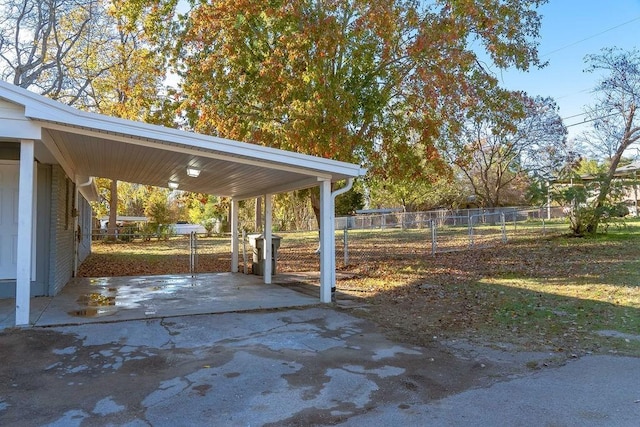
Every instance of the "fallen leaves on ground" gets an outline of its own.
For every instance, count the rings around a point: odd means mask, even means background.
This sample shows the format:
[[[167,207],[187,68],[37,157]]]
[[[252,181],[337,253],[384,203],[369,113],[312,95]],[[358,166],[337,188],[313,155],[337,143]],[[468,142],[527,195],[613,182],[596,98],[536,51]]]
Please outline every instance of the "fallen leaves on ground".
[[[369,242],[358,242],[363,248],[342,271],[350,273],[336,284],[339,292],[367,304],[353,313],[375,320],[397,339],[425,346],[435,339],[465,339],[493,345],[516,345],[519,349],[551,351],[571,355],[589,353],[617,352],[640,355],[640,341],[627,342],[594,334],[600,328],[636,333],[640,330],[640,274],[637,263],[640,258],[640,238],[628,240],[569,239],[558,235],[544,238],[522,239],[481,249],[442,253],[431,256],[420,241],[397,242],[393,245],[381,245],[373,239]],[[81,266],[79,276],[90,277],[189,273],[189,251],[183,240],[174,241],[95,245],[94,252]],[[285,248],[277,266],[279,272],[317,270],[319,261],[314,248],[307,246]],[[198,271],[208,272],[230,271],[229,247],[219,246],[198,256]]]

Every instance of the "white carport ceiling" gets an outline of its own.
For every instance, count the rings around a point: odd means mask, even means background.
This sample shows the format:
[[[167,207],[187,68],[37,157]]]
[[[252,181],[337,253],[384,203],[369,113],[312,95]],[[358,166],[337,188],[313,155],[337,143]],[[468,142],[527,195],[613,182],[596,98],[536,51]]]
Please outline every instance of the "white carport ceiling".
[[[311,171],[298,167],[294,164],[284,164],[262,159],[234,156],[211,150],[197,150],[192,147],[168,145],[158,141],[124,140],[115,136],[100,136],[74,133],[57,129],[48,131],[57,148],[73,167],[76,174],[83,176],[96,176],[143,184],[166,187],[169,181],[177,182],[182,190],[242,198],[281,190],[302,188],[317,185],[318,176],[334,179],[339,178],[321,170]],[[198,168],[201,172],[197,178],[187,176],[186,169],[188,165]]]
[[[56,160],[72,177],[102,177],[143,184],[166,187],[169,181],[178,182],[180,190],[199,192],[241,199],[317,186],[319,180],[336,181],[361,175],[365,172],[357,165],[230,140],[80,111],[0,81],[0,97],[24,106],[24,116],[41,129],[41,140]],[[201,170],[200,177],[194,178],[186,175],[186,166],[193,166]]]

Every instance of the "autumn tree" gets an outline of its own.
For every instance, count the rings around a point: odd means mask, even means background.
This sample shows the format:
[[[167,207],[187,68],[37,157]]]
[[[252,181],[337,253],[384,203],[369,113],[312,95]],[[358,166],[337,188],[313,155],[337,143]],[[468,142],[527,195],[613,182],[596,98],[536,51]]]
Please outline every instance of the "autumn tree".
[[[216,196],[202,194],[198,195],[191,193],[197,197],[193,197],[188,210],[189,221],[195,224],[199,224],[203,226],[207,232],[207,236],[210,236],[214,231],[216,224],[221,224],[227,213],[225,204]]]
[[[171,190],[167,189],[157,188],[158,191],[154,191],[145,199],[145,214],[150,220],[148,227],[157,235],[158,239],[163,238],[168,238],[171,231],[170,225],[175,222],[175,216],[171,208],[169,196],[170,196]]]
[[[499,102],[502,106],[476,104],[463,112],[462,125],[447,133],[443,144],[449,160],[465,178],[473,194],[482,206],[491,208],[503,205],[506,202],[524,202],[524,195],[530,177],[536,175],[548,178],[560,167],[569,155],[566,144],[566,131],[552,99],[539,97],[533,98],[517,93],[498,90],[492,102]]]
[[[111,34],[102,46],[95,46],[94,67],[104,70],[90,82],[87,89],[83,107],[106,115],[173,126],[173,115],[167,116],[163,108],[168,96],[164,83],[167,76],[167,58],[160,46],[166,44],[171,25],[157,25],[159,10],[168,23],[172,22],[172,15],[176,1],[171,0],[165,1],[153,1],[110,0],[106,10],[109,18],[108,27],[102,29],[103,32]]]
[[[93,30],[102,33],[102,44],[88,39],[71,52],[76,55],[82,56],[85,50],[91,51],[92,62],[86,66],[76,70],[69,70],[69,74],[80,73],[95,74],[95,77],[88,81],[83,96],[78,99],[78,107],[108,115],[122,118],[171,125],[174,121],[167,118],[162,107],[165,102],[166,92],[163,87],[166,76],[166,56],[157,48],[168,36],[170,27],[157,25],[159,13],[170,22],[176,1],[143,1],[111,0],[108,4],[104,4],[106,16],[103,20],[103,28]],[[123,198],[116,192],[122,190],[134,200],[138,200],[137,213],[142,211],[139,196],[155,197],[152,191],[145,191],[146,187],[128,183],[119,185],[115,180],[111,187],[111,191],[118,200]],[[110,221],[109,236],[115,237],[115,225]],[[116,204],[111,204],[110,217],[115,217]],[[94,27],[99,23],[93,22]]]
[[[592,146],[599,144],[611,147],[605,151],[611,154],[608,160],[608,167],[606,171],[601,177],[594,202],[585,208],[591,210],[585,226],[585,232],[592,234],[597,232],[600,222],[611,206],[607,203],[612,187],[612,180],[624,154],[640,137],[640,122],[635,110],[640,102],[640,54],[637,50],[625,51],[615,48],[605,48],[601,53],[587,56],[588,67],[587,71],[604,73],[594,91],[596,101],[593,108],[589,109],[588,113],[594,129],[598,132],[584,136],[590,141]],[[593,139],[598,134],[602,139]],[[610,145],[613,140],[616,144]]]
[[[497,68],[515,67],[524,70],[539,63],[536,48],[540,19],[534,9],[546,0],[509,2],[465,0],[424,2],[399,0],[384,2],[353,0],[303,1],[222,0],[196,4],[177,38],[175,63],[183,80],[181,110],[190,128],[197,131],[365,165],[374,176],[383,171],[388,176],[422,167],[416,158],[437,158],[434,142],[443,124],[451,120],[468,100],[466,94],[472,89],[482,100],[489,94],[484,88],[495,85],[498,81],[485,71],[475,51],[482,46]],[[429,171],[441,173],[436,166]]]

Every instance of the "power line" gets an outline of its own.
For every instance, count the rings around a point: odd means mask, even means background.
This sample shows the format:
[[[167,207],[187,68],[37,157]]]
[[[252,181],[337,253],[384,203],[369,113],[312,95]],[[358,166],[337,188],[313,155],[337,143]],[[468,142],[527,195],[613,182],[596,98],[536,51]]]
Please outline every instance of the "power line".
[[[585,115],[588,113],[584,112],[583,113],[579,113],[571,116],[563,117],[560,119],[564,120],[573,118]]]
[[[560,51],[574,46],[585,41],[592,39],[613,30],[629,24],[634,22],[640,20],[640,16],[633,19],[617,25],[604,30],[598,33],[567,45],[546,53],[539,58],[544,58],[549,56]]]
[[[617,113],[614,113],[607,115],[593,118],[588,120],[584,120],[581,122],[575,123],[573,124],[565,125],[566,128],[570,127],[577,126],[587,123],[602,119],[613,116],[619,114]],[[585,113],[577,115],[577,116],[587,114]],[[571,116],[567,118],[576,117],[576,116],[575,116]]]
[[[575,95],[582,93],[589,92],[593,90],[592,88],[587,88],[574,92],[557,97],[553,98],[556,100],[562,99]]]

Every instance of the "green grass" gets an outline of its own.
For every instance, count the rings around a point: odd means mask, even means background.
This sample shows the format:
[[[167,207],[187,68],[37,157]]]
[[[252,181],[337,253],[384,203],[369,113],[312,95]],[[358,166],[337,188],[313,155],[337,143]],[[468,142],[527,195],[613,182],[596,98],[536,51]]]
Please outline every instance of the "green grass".
[[[515,329],[521,334],[550,342],[567,341],[592,351],[600,348],[640,355],[640,340],[626,340],[622,338],[609,338],[598,335],[598,331],[609,330],[640,336],[640,227],[637,220],[629,220],[625,226],[611,228],[605,233],[585,238],[556,237],[547,244],[549,254],[546,260],[542,257],[544,271],[539,274],[527,268],[498,271],[489,277],[484,277],[478,281],[478,285],[490,289],[501,289],[503,299],[496,305],[493,319],[498,330]],[[563,249],[558,255],[557,248]],[[567,339],[559,340],[559,335]]]

